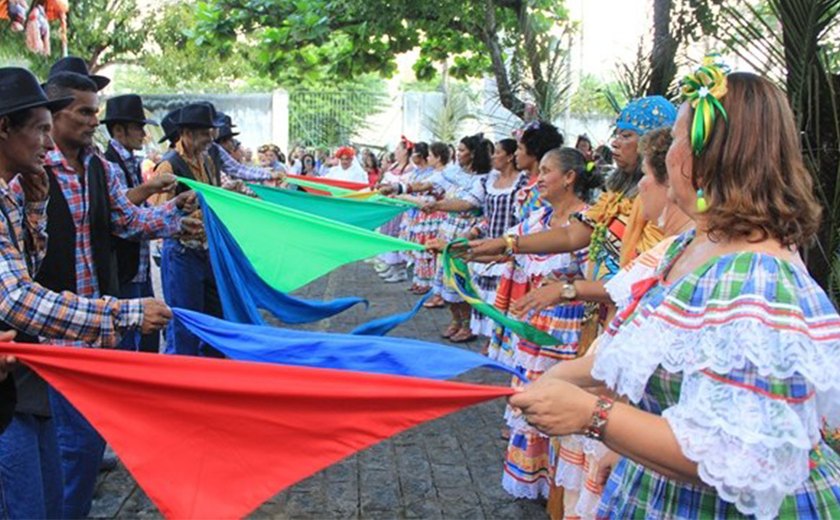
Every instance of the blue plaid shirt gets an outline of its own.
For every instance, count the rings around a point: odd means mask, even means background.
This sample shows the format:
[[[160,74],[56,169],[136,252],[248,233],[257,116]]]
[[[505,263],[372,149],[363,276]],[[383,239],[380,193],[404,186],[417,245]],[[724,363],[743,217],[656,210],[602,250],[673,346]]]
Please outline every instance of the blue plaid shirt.
[[[275,178],[273,172],[269,169],[256,166],[251,166],[243,164],[235,160],[222,146],[214,142],[211,146],[217,148],[222,164],[222,171],[229,177],[250,181],[256,181],[271,180]]]
[[[138,186],[143,183],[141,169],[141,162],[140,158],[134,155],[132,151],[125,148],[117,141],[113,139],[109,142],[120,156],[128,169],[131,176],[133,186]],[[144,283],[148,281],[150,277],[150,241],[141,239],[140,243],[139,260],[137,273],[130,283]],[[111,163],[112,169],[116,172],[119,179],[126,187],[129,184],[126,178],[126,174],[118,164]],[[140,206],[145,207],[149,207],[149,203],[145,202]]]

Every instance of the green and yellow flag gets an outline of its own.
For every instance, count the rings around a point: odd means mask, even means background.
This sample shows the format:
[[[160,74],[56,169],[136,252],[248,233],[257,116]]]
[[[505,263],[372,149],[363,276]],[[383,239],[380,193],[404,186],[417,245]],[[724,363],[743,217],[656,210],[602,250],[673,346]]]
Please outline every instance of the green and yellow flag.
[[[525,339],[541,346],[555,345],[561,343],[557,338],[524,322],[516,320],[506,315],[493,305],[486,302],[480,297],[479,293],[472,283],[472,278],[467,264],[461,259],[450,254],[450,247],[457,243],[465,243],[466,239],[459,239],[449,243],[445,248],[442,259],[444,270],[445,282],[457,292],[472,308]]]

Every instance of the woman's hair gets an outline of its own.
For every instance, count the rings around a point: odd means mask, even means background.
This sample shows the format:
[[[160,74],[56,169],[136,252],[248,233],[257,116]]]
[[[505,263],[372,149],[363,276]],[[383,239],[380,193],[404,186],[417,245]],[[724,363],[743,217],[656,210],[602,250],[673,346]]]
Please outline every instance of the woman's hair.
[[[612,164],[613,160],[613,153],[610,147],[606,145],[599,145],[595,150],[593,155],[597,157],[599,161],[605,164]]]
[[[429,150],[429,145],[424,142],[416,142],[414,146],[412,153],[420,155],[424,160],[428,160]]]
[[[673,140],[671,129],[667,127],[663,127],[648,132],[640,137],[638,145],[639,154],[647,161],[651,168],[656,182],[661,185],[668,186],[668,176],[665,161],[666,154]]]
[[[491,158],[494,148],[493,142],[485,138],[482,133],[465,137],[460,141],[471,153],[472,157],[471,167],[474,174],[482,174],[489,173],[492,168],[491,162]]]
[[[448,144],[441,142],[433,142],[429,148],[430,153],[436,156],[444,165],[449,163],[450,159],[450,147]]]
[[[499,147],[504,151],[506,155],[512,155],[516,152],[517,144],[516,139],[506,138],[498,141]]]
[[[710,139],[701,155],[693,157],[691,179],[693,186],[704,190],[708,205],[706,216],[708,233],[714,238],[734,239],[752,237],[757,231],[761,238],[774,238],[786,246],[807,246],[819,229],[822,210],[814,195],[812,178],[803,161],[797,127],[793,113],[784,94],[768,80],[751,73],[733,73],[727,76],[727,92],[721,102],[728,116],[728,124],[720,117],[710,133]],[[688,123],[686,132],[692,131]],[[693,118],[693,108],[688,115]]]
[[[314,168],[315,162],[315,158],[312,153],[306,152],[301,158],[301,164],[305,164],[306,159],[309,158]]]
[[[573,188],[576,195],[583,201],[589,201],[593,190],[600,187],[603,183],[593,162],[587,162],[585,157],[577,148],[566,147],[550,149],[544,154],[544,158],[555,161],[561,171],[564,172],[571,170],[575,172],[575,180]]]
[[[538,121],[529,125],[523,132],[520,139],[524,146],[527,153],[535,158],[539,161],[547,151],[556,148],[562,147],[564,143],[564,139],[562,135],[555,126],[546,122]]]
[[[590,139],[587,135],[583,134],[577,137],[577,142],[576,140],[575,149],[579,146],[581,142],[585,142],[589,144],[590,148],[592,147],[592,143]]]

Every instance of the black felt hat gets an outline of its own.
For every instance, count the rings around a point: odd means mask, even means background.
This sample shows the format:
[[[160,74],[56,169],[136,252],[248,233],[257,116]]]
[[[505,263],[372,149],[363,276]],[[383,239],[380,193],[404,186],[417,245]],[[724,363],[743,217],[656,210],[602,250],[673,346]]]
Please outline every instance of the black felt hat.
[[[107,100],[106,105],[105,117],[100,121],[104,124],[115,122],[133,122],[145,125],[159,125],[156,121],[146,118],[142,100],[139,95],[131,94],[112,97]]]
[[[214,108],[210,103],[194,103],[184,106],[181,110],[177,122],[179,128],[187,127],[208,128],[217,128],[222,126],[223,122],[218,117]]]
[[[218,137],[216,139],[217,142],[220,142],[224,140],[232,138],[236,136],[240,135],[239,132],[234,132],[230,125],[226,124],[219,129]]]
[[[50,69],[47,82],[55,76],[61,73],[69,72],[79,74],[92,80],[97,85],[97,90],[101,90],[110,83],[110,79],[103,76],[90,74],[87,64],[82,58],[72,56],[68,56],[58,60]]]
[[[177,139],[179,131],[177,123],[180,116],[180,108],[168,112],[161,121],[161,126],[165,135],[157,142],[162,143],[167,140],[174,141]]]
[[[43,89],[33,74],[24,68],[14,67],[0,68],[0,116],[31,108],[45,107],[53,113],[73,103],[74,97],[66,97],[53,100],[49,100]]]

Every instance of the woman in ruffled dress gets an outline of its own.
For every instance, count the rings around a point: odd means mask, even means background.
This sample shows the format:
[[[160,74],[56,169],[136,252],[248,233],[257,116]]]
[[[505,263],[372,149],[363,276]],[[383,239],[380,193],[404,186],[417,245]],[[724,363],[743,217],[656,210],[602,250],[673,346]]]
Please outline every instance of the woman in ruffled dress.
[[[398,197],[418,204],[403,213],[399,238],[424,245],[429,238],[430,232],[436,233],[444,214],[440,213],[430,213],[422,211],[421,207],[435,199],[429,195],[421,193],[414,194],[405,192],[409,189],[403,188],[403,194]],[[448,148],[444,145],[446,156],[446,161],[442,162],[439,156],[435,155],[426,142],[419,142],[414,145],[411,158],[414,168],[405,187],[420,183],[428,182],[435,174],[438,169],[442,170],[448,162]],[[413,293],[419,295],[426,294],[431,288],[436,266],[435,255],[427,251],[413,251],[405,254],[410,260],[409,264],[413,265],[412,285],[408,290]],[[436,150],[440,153],[439,145]]]
[[[439,170],[426,182],[414,183],[403,185],[397,184],[381,190],[382,193],[410,193],[414,194],[429,193],[438,201],[445,198],[456,199],[465,197],[482,175],[489,173],[493,144],[481,134],[464,137],[459,143],[456,156],[459,167],[446,167]],[[473,339],[469,326],[470,316],[470,308],[454,289],[446,286],[443,279],[443,266],[438,264],[433,283],[433,290],[449,307],[453,320],[441,336],[455,342],[464,342]],[[444,244],[456,238],[465,236],[468,232],[479,220],[480,212],[472,207],[465,210],[445,212],[434,239],[427,240],[427,246],[431,252],[441,249],[434,244]]]
[[[661,241],[663,235],[655,223],[644,220],[641,210],[641,202],[638,198],[638,183],[642,176],[640,158],[638,152],[638,139],[648,131],[672,124],[677,111],[672,104],[659,95],[631,101],[622,111],[616,121],[616,134],[612,143],[617,167],[606,179],[606,190],[588,211],[575,215],[575,220],[571,225],[528,235],[517,242],[517,251],[525,253],[566,253],[589,247],[589,255],[587,279],[602,283],[611,278],[623,265]],[[581,341],[581,353],[591,344],[610,309],[605,305],[590,305]],[[506,363],[510,360],[515,342],[508,330],[497,327],[489,351],[490,357]],[[503,253],[508,245],[502,238],[469,242],[470,253],[475,256],[491,256]],[[495,306],[504,311],[509,310],[511,298],[509,289],[500,283]],[[534,206],[533,196],[524,202],[524,209]],[[523,135],[523,140],[529,136],[527,129]]]
[[[491,159],[492,169],[488,175],[481,176],[460,198],[447,198],[429,203],[423,209],[427,212],[481,210],[482,219],[466,233],[466,238],[473,239],[481,237],[492,238],[501,236],[511,227],[519,222],[515,198],[528,181],[526,174],[517,170],[514,159],[517,143],[512,139],[504,139],[496,143]],[[496,289],[500,276],[506,269],[505,263],[472,264],[475,284],[483,300],[492,303],[495,299]],[[490,338],[495,323],[489,318],[473,310],[469,326],[472,334]]]
[[[394,152],[395,160],[388,168],[383,170],[380,181],[381,185],[394,185],[407,182],[414,169],[414,165],[411,160],[414,144],[403,135]],[[393,283],[408,280],[405,260],[401,252],[390,252],[379,255],[375,268],[383,280]],[[389,236],[398,237],[402,215],[398,215],[379,228],[380,232]]]
[[[661,242],[626,265],[606,283],[598,283],[585,280],[551,283],[529,292],[512,303],[511,312],[514,316],[525,316],[534,311],[571,301],[567,296],[570,282],[577,301],[600,302],[615,305],[619,311],[631,302],[633,284],[652,276],[667,250],[678,235],[694,227],[693,221],[675,204],[668,199],[668,177],[665,165],[666,154],[672,141],[671,128],[661,128],[647,133],[638,141],[644,175],[639,184],[639,196],[642,201],[643,215],[648,221],[657,222],[665,237]],[[609,468],[615,456],[599,442],[580,436],[573,435],[551,438],[551,460],[555,467],[554,484],[563,489],[562,499],[549,502],[549,514],[552,519],[595,519],[604,481],[602,467]],[[597,349],[597,339],[586,353],[591,356]]]
[[[572,148],[557,148],[543,155],[537,185],[542,199],[550,205],[538,210],[507,234],[515,236],[523,236],[557,227],[568,226],[573,215],[588,210],[586,202],[599,182],[580,152]],[[510,363],[531,381],[538,379],[547,369],[559,362],[577,357],[581,324],[585,310],[582,302],[566,301],[522,316],[523,321],[556,337],[559,344],[542,347],[516,335]],[[549,438],[530,427],[515,410],[508,407],[504,416],[511,432],[505,459],[502,485],[507,492],[519,498],[548,498],[551,479],[551,466]],[[514,298],[554,281],[573,282],[584,278],[587,253],[586,248],[569,253],[544,255],[534,254],[513,255],[513,267],[504,282],[511,287]],[[513,387],[522,386],[521,380],[514,377]]]
[[[826,443],[820,426],[837,427],[840,417],[840,318],[826,294],[808,274],[797,251],[814,240],[822,214],[813,192],[812,179],[803,162],[795,119],[783,92],[767,80],[751,73],[726,73],[710,61],[683,81],[684,100],[673,130],[674,140],[667,157],[671,199],[696,222],[696,231],[683,234],[673,243],[653,277],[633,286],[633,300],[611,323],[595,355],[561,364],[509,400],[532,425],[550,436],[585,432],[622,456],[610,476],[599,507],[599,518],[840,518],[840,457]]]

